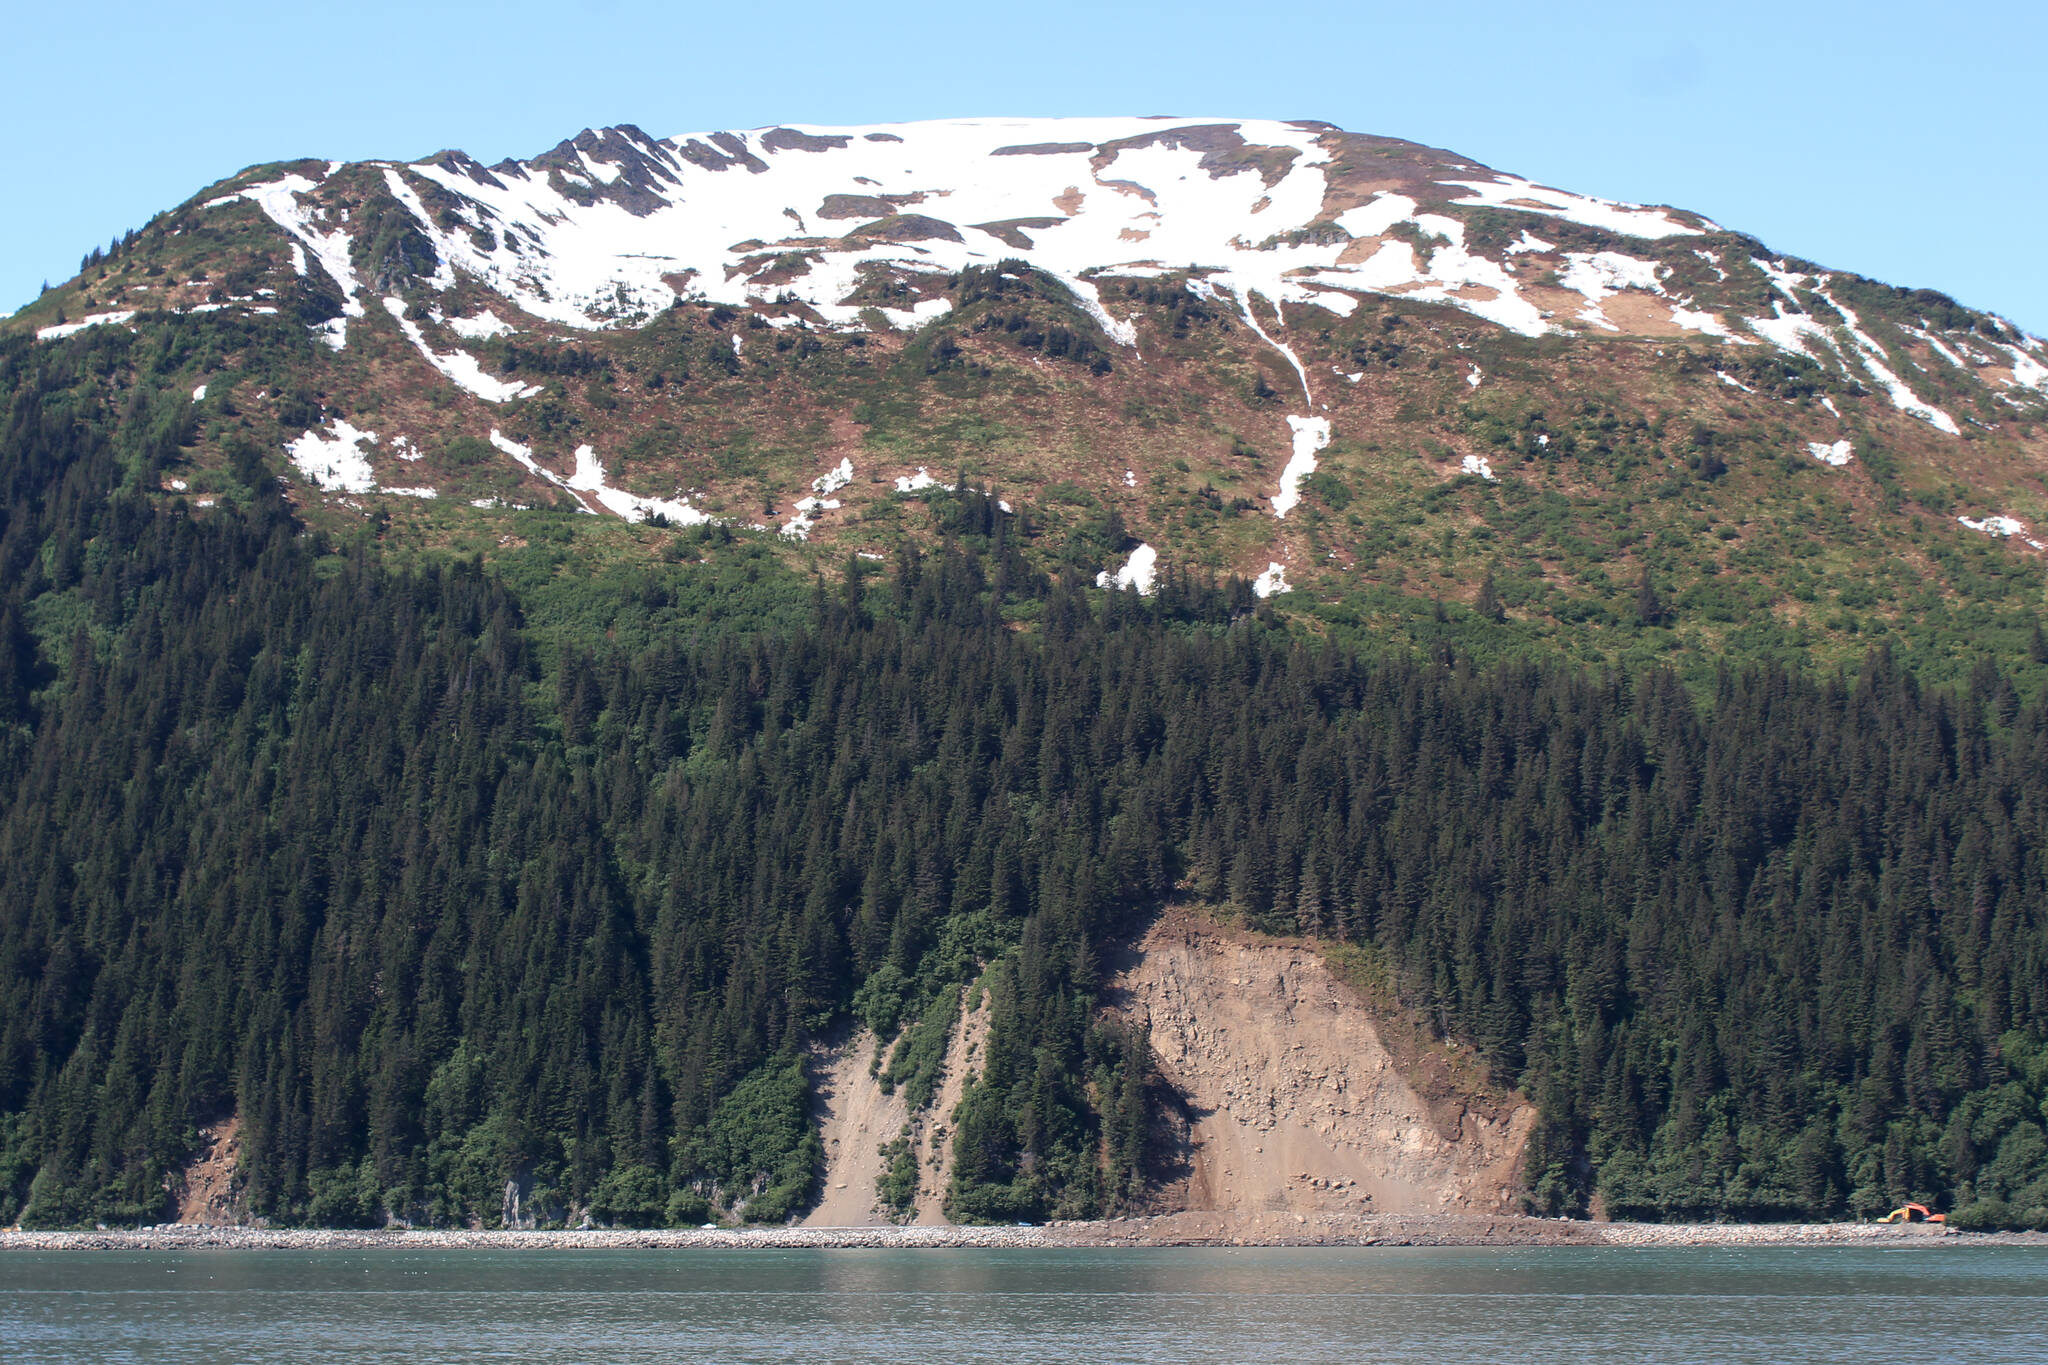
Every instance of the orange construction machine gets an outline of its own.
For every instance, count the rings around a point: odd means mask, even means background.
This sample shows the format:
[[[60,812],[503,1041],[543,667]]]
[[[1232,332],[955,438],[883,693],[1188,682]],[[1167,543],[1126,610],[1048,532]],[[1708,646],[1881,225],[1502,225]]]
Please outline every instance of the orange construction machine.
[[[1915,1203],[1907,1203],[1877,1221],[1888,1224],[1925,1222],[1940,1224],[1946,1224],[1946,1214],[1932,1212],[1925,1204]]]

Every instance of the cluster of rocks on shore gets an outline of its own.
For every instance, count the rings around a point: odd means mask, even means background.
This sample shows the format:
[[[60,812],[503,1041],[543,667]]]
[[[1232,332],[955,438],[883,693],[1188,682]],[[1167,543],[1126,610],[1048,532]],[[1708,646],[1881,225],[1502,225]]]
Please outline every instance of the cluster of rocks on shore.
[[[1459,1215],[1228,1214],[1191,1212],[1100,1221],[983,1227],[939,1225],[660,1230],[409,1230],[283,1229],[177,1224],[123,1230],[57,1231],[0,1230],[0,1251],[249,1249],[253,1250],[406,1249],[430,1250],[785,1249],[897,1249],[1179,1246],[1542,1246],[1627,1247],[1970,1243],[2017,1241],[2048,1244],[2048,1234],[1945,1234],[1939,1225],[1825,1224],[1635,1224]]]

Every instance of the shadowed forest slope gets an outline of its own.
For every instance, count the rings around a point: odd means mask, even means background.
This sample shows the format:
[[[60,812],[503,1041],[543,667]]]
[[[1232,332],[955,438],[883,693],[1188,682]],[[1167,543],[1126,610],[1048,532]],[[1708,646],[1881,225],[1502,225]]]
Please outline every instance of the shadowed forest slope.
[[[1302,638],[1245,590],[1170,577],[1150,599],[1038,573],[1017,553],[1020,519],[970,488],[933,501],[933,550],[807,582],[702,533],[662,531],[678,550],[632,580],[560,579],[309,535],[252,454],[236,501],[203,515],[151,493],[189,426],[145,395],[115,404],[85,360],[3,348],[0,479],[0,1218],[44,1225],[161,1219],[204,1128],[236,1113],[248,1211],[283,1222],[496,1221],[512,1181],[535,1217],[627,1224],[789,1218],[813,1204],[821,1158],[804,1050],[853,1021],[898,1041],[906,1085],[944,1053],[964,987],[979,981],[988,1034],[950,1123],[949,1216],[975,1221],[1098,1214],[1143,1202],[1154,1061],[1144,1035],[1100,1011],[1108,949],[1174,897],[1346,946],[1383,992],[1534,1102],[1524,1197],[1543,1211],[1742,1217],[1866,1213],[1909,1195],[2025,1219],[2044,1193],[2048,710],[1988,661],[1960,688],[1927,689],[1881,650],[1848,677],[1729,670],[1698,696],[1672,675],[1359,652]]]

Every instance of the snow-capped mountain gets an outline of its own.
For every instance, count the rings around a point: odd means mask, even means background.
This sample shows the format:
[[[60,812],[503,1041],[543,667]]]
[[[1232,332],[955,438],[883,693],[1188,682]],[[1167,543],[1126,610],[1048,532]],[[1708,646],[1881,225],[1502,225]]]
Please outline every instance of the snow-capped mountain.
[[[1351,486],[1386,485],[1374,452],[1405,445],[1427,452],[1418,478],[1532,487],[1538,467],[1563,491],[1587,471],[1558,461],[1632,431],[1627,480],[1683,467],[1713,479],[1738,447],[1831,471],[1846,496],[1876,479],[1886,506],[1936,512],[1958,529],[2030,550],[2048,513],[2034,424],[2048,414],[2048,346],[1993,315],[1784,257],[1696,212],[1607,201],[1536,184],[1438,150],[1316,123],[1179,117],[961,120],[845,128],[790,126],[655,138],[629,126],[586,132],[533,159],[486,166],[458,151],[419,160],[258,166],[202,193],[16,320],[47,343],[96,327],[199,314],[303,328],[312,421],[274,385],[244,394],[240,417],[276,408],[280,449],[309,491],[333,503],[397,494],[423,510],[445,493],[486,513],[557,503],[595,514],[847,537],[873,497],[925,497],[959,466],[1027,493],[1080,487],[1136,533],[1101,569],[1104,584],[1151,591],[1161,564],[1200,562],[1281,593],[1380,558],[1328,532]],[[1198,504],[1227,525],[1202,531]]]
[[[367,167],[432,247],[426,281],[442,291],[468,276],[532,318],[572,328],[634,326],[681,299],[759,308],[802,307],[827,326],[860,326],[862,285],[894,277],[905,287],[901,303],[872,305],[892,325],[909,329],[943,316],[951,303],[931,286],[969,265],[1020,259],[1062,281],[1117,343],[1135,346],[1134,328],[1101,303],[1097,280],[1191,272],[1256,324],[1248,299],[1352,313],[1362,292],[1448,304],[1523,335],[1583,331],[1683,334],[1768,345],[1856,369],[1902,410],[1953,433],[1955,419],[1918,395],[1850,307],[1829,294],[1827,277],[1757,252],[1707,246],[1727,233],[1703,216],[1563,193],[1423,148],[1304,122],[1104,118],[959,120],[858,128],[787,127],[653,139],[630,127],[585,133],[536,159],[488,168],[461,154]],[[324,218],[316,192],[327,177],[295,173],[246,185],[207,204],[253,201],[341,286],[350,315],[360,315],[367,288],[351,265],[347,228]],[[1959,369],[1987,369],[2007,387],[2048,393],[2048,348],[2007,326],[1941,342],[1923,327],[1918,337]],[[1475,242],[1472,211],[1507,209],[1528,224],[1506,241]],[[1734,270],[1768,282],[1756,308],[1718,306]],[[494,402],[517,393],[454,360],[449,376]],[[1589,250],[1539,236],[1545,220],[1595,232]],[[510,325],[492,314],[469,324],[488,333]]]

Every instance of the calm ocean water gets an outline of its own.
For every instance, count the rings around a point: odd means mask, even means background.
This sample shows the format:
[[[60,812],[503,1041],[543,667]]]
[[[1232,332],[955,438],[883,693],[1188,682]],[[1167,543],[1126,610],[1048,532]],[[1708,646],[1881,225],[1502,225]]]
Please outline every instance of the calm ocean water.
[[[2048,1248],[1946,1247],[1911,1249],[1375,1249],[674,1252],[221,1252],[0,1254],[0,1359],[10,1362],[655,1361],[1237,1362],[1412,1361],[2009,1361],[2048,1361]]]

